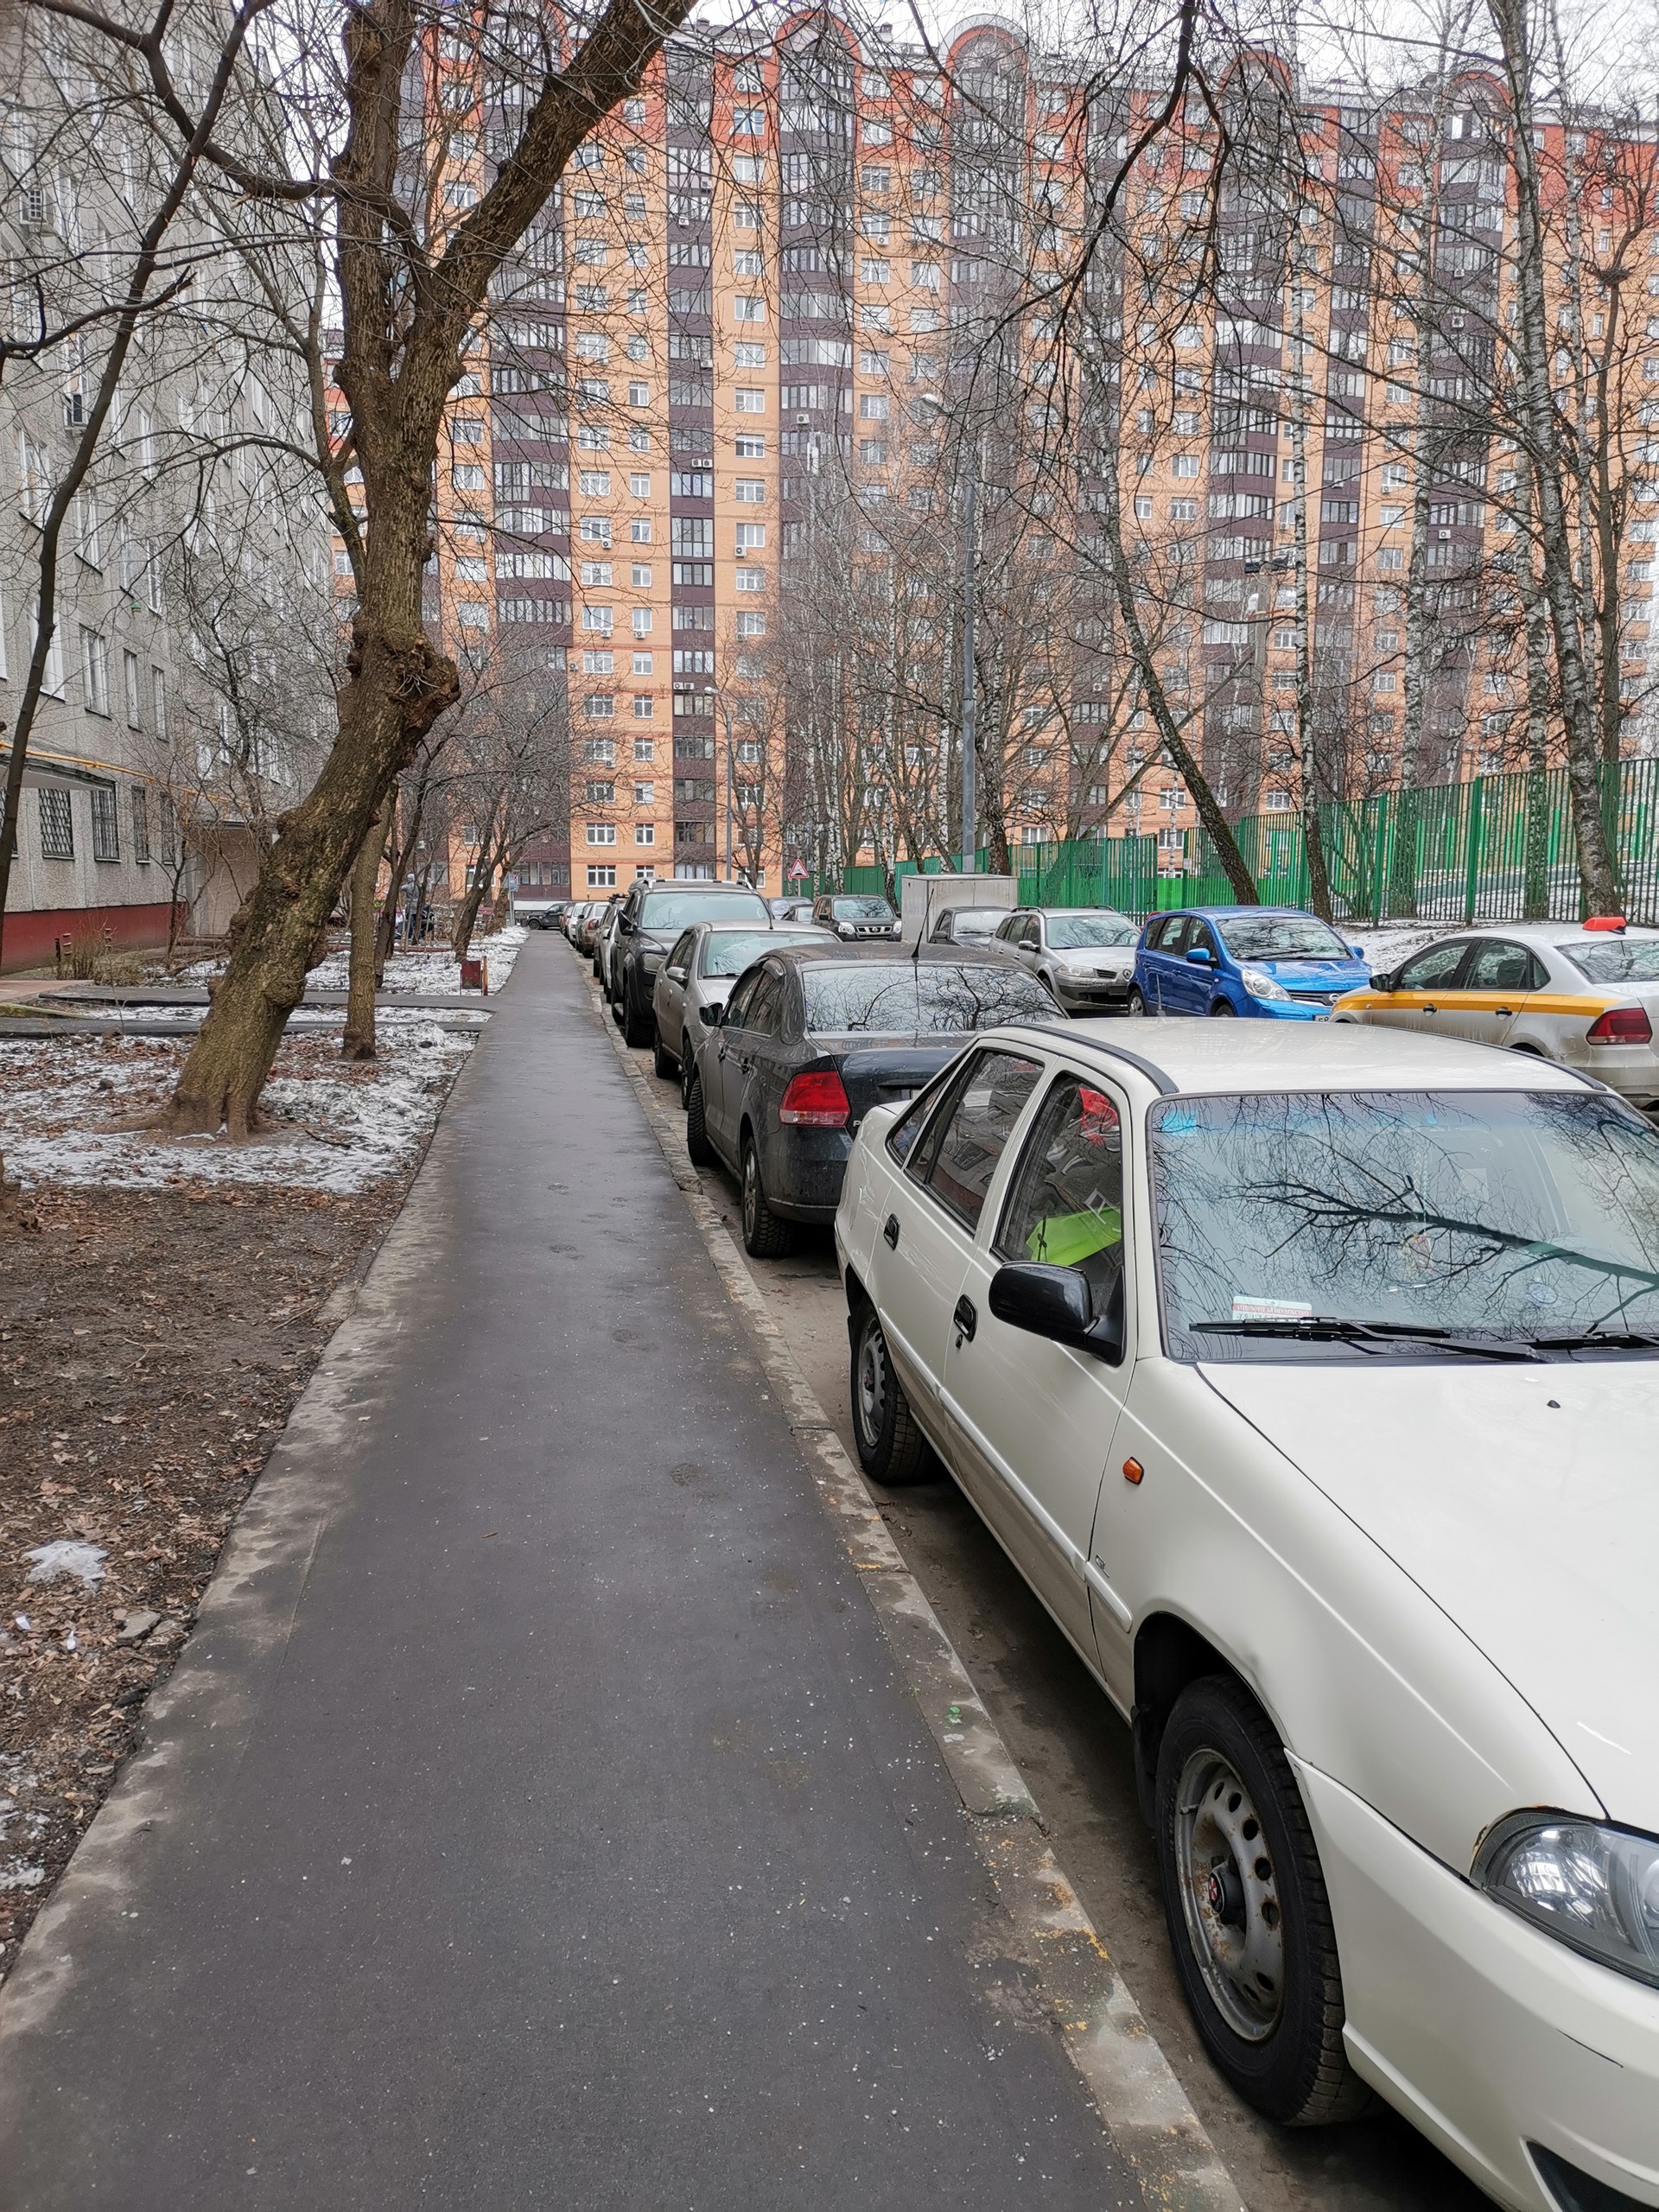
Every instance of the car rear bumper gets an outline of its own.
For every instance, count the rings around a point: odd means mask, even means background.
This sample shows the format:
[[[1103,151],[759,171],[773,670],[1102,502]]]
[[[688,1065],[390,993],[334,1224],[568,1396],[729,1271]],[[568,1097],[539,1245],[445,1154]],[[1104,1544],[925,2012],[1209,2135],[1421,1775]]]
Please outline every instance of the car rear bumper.
[[[1294,1761],[1317,1839],[1337,1929],[1347,2013],[1345,2041],[1355,2068],[1494,2197],[1516,2212],[1566,2212],[1565,2202],[1546,2185],[1527,2146],[1538,2145],[1636,2206],[1659,2207],[1659,1991],[1592,1963],[1539,1932],[1446,1869],[1351,1792],[1318,1770]]]
[[[762,1160],[766,1198],[772,1211],[788,1219],[805,1223],[828,1223],[835,1217],[854,1141],[845,1129],[780,1128],[769,1138]]]

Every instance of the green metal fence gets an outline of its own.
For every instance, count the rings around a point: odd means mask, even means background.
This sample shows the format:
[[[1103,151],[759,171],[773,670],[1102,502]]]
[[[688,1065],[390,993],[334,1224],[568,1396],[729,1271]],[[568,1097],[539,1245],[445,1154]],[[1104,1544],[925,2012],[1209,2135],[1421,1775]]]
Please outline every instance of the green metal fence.
[[[1412,918],[1456,925],[1479,919],[1580,918],[1583,907],[1566,771],[1535,776],[1522,772],[1327,805],[1319,813],[1335,914],[1355,923]],[[1078,841],[1014,849],[1013,865],[1021,906],[1107,906],[1138,918],[1161,907],[1231,903],[1236,896],[1206,833],[1187,831],[1183,852],[1161,851],[1153,836]],[[1629,919],[1659,924],[1659,758],[1608,764],[1602,772],[1602,809]],[[1312,894],[1300,817],[1268,812],[1235,824],[1235,835],[1262,902],[1306,907]],[[845,869],[839,887],[826,876],[813,889],[895,894],[906,874],[941,870],[941,860]]]

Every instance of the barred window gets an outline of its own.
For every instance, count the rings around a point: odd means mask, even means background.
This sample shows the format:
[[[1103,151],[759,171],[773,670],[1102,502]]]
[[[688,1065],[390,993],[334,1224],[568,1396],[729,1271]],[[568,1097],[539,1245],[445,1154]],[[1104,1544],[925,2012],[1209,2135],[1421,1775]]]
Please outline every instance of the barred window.
[[[142,785],[134,785],[130,793],[133,849],[135,860],[140,862],[149,862],[151,858],[149,826],[148,794]]]
[[[98,785],[91,791],[93,859],[98,861],[117,861],[120,855],[117,795],[114,786]]]
[[[45,860],[72,861],[74,854],[72,799],[69,791],[54,787],[41,787],[39,793],[39,807],[41,854]]]

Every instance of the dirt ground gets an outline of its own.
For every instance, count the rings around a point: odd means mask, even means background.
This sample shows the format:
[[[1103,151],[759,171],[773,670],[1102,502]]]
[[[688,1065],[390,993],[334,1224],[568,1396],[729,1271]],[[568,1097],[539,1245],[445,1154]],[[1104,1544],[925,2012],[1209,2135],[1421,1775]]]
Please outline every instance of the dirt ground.
[[[38,1229],[0,1240],[0,1977],[132,1743],[146,1691],[171,1668],[232,1520],[333,1330],[326,1301],[377,1243],[408,1186],[403,1174],[358,1192],[188,1183],[162,1190],[41,1187],[29,1200]]]

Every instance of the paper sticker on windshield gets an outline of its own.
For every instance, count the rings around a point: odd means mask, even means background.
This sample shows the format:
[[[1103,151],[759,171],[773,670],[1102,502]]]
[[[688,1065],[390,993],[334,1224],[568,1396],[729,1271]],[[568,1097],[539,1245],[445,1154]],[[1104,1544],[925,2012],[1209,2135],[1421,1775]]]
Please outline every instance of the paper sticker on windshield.
[[[1313,1306],[1307,1302],[1256,1295],[1234,1294],[1231,1303],[1231,1318],[1235,1319],[1291,1320],[1312,1317]]]

